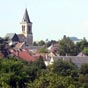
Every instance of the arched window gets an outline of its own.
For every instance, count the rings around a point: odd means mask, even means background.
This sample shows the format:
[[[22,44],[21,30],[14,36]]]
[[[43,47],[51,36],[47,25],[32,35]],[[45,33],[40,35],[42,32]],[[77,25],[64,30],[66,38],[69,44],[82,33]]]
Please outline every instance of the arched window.
[[[22,26],[22,32],[25,32],[25,26]]]

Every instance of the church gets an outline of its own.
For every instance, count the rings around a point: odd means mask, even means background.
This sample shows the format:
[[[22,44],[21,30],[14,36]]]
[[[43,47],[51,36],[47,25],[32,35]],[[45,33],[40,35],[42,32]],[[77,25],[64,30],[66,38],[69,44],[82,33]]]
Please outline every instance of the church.
[[[29,15],[27,9],[25,9],[25,11],[24,15],[20,24],[21,26],[21,33],[20,34],[12,33],[7,33],[5,37],[9,38],[9,43],[10,45],[17,44],[17,43],[24,44],[25,47],[28,47],[33,45],[33,39],[32,26],[32,22],[30,20]]]

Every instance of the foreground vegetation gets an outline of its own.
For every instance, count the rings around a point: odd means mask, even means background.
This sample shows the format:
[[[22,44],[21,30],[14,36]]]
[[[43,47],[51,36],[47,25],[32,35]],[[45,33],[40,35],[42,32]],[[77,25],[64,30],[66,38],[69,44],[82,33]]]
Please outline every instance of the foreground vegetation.
[[[56,62],[52,65],[51,65],[46,68],[46,67],[43,61],[42,57],[40,57],[37,61],[33,62],[28,62],[30,63],[20,60],[21,59],[17,59],[12,57],[8,59],[6,58],[4,58],[0,59],[0,88],[88,88],[88,64],[83,64],[80,68],[76,68],[78,67],[73,63],[71,61],[67,62],[69,61],[64,61],[60,60]]]
[[[67,61],[57,60],[59,61],[54,62],[54,64],[47,67],[45,65],[43,60],[41,56],[40,55],[39,59],[34,62],[28,62],[20,60],[19,58],[9,57],[10,55],[9,49],[13,47],[11,46],[9,46],[8,43],[8,39],[6,39],[0,38],[0,52],[4,55],[2,56],[6,58],[4,58],[0,59],[0,88],[88,88],[88,64],[84,64],[79,68],[73,63],[70,60],[69,62]],[[73,56],[78,54],[78,53],[82,51],[84,54],[88,55],[88,41],[85,39],[80,42],[79,42],[76,44],[73,43],[68,37],[64,36],[63,39],[58,42],[58,49],[55,51],[61,55],[73,55]],[[55,41],[49,42],[46,44],[43,41],[39,42],[39,45],[45,45],[47,47],[51,45],[53,43],[51,42],[56,43]],[[40,48],[39,52],[43,52],[47,53],[47,49],[45,48],[41,49]]]

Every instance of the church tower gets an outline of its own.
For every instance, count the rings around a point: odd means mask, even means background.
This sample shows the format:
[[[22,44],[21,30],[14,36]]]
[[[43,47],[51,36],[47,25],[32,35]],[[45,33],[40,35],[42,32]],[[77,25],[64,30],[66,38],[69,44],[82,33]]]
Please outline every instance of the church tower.
[[[26,38],[26,43],[25,41],[26,46],[31,46],[33,44],[33,40],[32,27],[32,22],[30,20],[27,9],[25,9],[25,12],[23,18],[21,22],[21,29],[22,33]]]

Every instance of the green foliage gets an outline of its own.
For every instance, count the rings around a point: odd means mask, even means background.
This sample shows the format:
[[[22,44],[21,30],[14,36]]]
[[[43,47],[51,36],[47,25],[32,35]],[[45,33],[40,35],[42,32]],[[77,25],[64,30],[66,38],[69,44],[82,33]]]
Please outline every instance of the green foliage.
[[[73,75],[74,71],[76,71],[77,67],[76,65],[68,61],[65,61],[60,60],[56,61],[53,65],[53,70],[54,72],[59,74],[63,76],[72,75]],[[77,74],[74,75],[77,76]]]
[[[78,53],[82,51],[85,47],[88,47],[88,41],[84,38],[79,42],[77,42],[76,47],[76,49]]]
[[[58,43],[58,52],[60,55],[64,55],[65,56],[65,55],[71,55],[71,56],[74,56],[80,53],[82,50],[85,54],[88,54],[88,51],[86,47],[88,47],[88,41],[84,38],[80,42],[78,42],[75,44],[70,39],[71,38],[64,36],[62,40],[59,41],[59,43]],[[85,48],[85,49],[84,49]],[[84,49],[84,50],[83,49]]]
[[[6,38],[0,38],[0,52],[5,56],[3,57],[8,57],[9,55],[9,51],[8,48],[9,50],[8,40],[10,39]]]
[[[48,47],[58,42],[54,40],[50,40],[52,41],[48,41],[46,45]]]
[[[80,75],[79,78],[79,84],[84,88],[88,88],[88,74],[86,75]]]
[[[22,61],[17,60],[13,58],[9,59],[8,61],[8,59],[4,59],[0,60],[0,70],[1,68],[0,73],[1,73],[0,76],[0,82],[4,82],[6,84],[10,85],[12,87],[16,87],[17,85],[17,84],[21,86],[19,87],[24,86],[24,83],[28,81],[26,80],[31,77],[28,76],[28,74],[26,74],[27,69],[25,69],[25,65],[26,66]]]
[[[41,46],[45,45],[45,42],[42,40],[38,42],[38,45]]]
[[[88,74],[88,64],[86,62],[84,65],[83,63],[81,67],[80,68],[80,73],[84,75]]]
[[[45,69],[46,68],[44,63],[42,59],[42,57],[40,57],[37,61],[28,63],[20,60],[18,59],[12,58],[6,59],[4,58],[0,60],[0,87],[3,87],[3,85],[10,86],[10,88],[16,88],[16,87],[20,88],[24,88],[27,86],[25,84],[30,81],[33,81],[35,78],[39,70],[40,72],[41,69]]]
[[[35,63],[38,68],[39,69],[46,69],[46,67],[42,56],[40,56],[38,60],[35,62],[34,61],[34,65]]]
[[[19,59],[16,59],[12,57],[8,59],[4,58],[0,59],[0,88],[88,88],[88,64],[84,64],[79,68],[77,68],[75,64],[70,61],[64,61],[60,60],[56,61],[53,65],[51,65],[48,67],[45,66],[44,62],[42,57],[40,55],[39,59],[38,59],[34,62],[25,62]]]
[[[88,55],[88,47],[85,47],[82,52],[86,55]]]
[[[62,40],[59,41],[58,48],[58,53],[61,55],[65,55],[63,56],[68,55],[72,55],[72,56],[77,54],[76,51],[75,45],[69,38],[69,37],[64,36]]]
[[[69,84],[73,84],[74,86],[73,80],[70,76],[64,77],[63,77],[51,72],[44,72],[42,76],[42,74],[40,74],[41,76],[32,83],[31,82],[28,86],[31,88],[68,88]]]
[[[42,48],[37,51],[40,53],[47,53],[49,51],[45,48]]]
[[[75,85],[71,84],[70,85],[68,88],[76,88]]]
[[[34,40],[33,45],[34,46],[38,46],[38,45]]]

